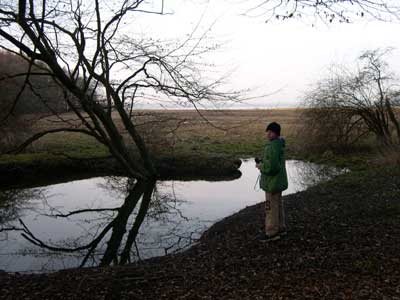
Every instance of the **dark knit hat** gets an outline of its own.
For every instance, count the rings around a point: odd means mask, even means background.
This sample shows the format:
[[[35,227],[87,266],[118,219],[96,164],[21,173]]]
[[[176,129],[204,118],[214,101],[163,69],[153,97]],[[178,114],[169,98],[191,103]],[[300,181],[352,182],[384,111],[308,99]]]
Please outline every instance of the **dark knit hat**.
[[[274,122],[271,123],[267,125],[269,126],[267,126],[266,131],[270,130],[271,131],[275,133],[279,136],[280,136],[281,128],[281,127],[278,123]]]

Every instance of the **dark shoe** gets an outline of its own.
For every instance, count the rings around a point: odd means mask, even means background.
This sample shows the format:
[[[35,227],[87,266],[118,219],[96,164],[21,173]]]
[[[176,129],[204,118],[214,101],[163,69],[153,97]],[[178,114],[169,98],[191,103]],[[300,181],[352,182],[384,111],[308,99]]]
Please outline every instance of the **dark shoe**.
[[[264,233],[259,233],[256,237],[257,240],[261,242],[268,242],[278,240],[282,237],[278,234],[270,235],[268,235]]]
[[[289,233],[285,230],[286,231],[280,231],[278,234],[282,237],[286,237],[288,234]]]

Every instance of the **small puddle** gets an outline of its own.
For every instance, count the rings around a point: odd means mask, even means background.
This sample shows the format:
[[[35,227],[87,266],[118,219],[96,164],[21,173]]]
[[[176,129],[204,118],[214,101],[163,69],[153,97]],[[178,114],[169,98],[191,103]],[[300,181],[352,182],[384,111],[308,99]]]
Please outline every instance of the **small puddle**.
[[[116,215],[115,209],[122,205],[128,190],[129,180],[123,177],[97,177],[59,184],[27,189],[0,190],[0,270],[12,272],[46,272],[79,266],[85,256],[85,251],[66,252],[62,250],[80,247],[91,242]],[[141,259],[168,254],[184,249],[195,243],[202,233],[214,223],[246,207],[264,201],[264,195],[257,182],[258,173],[253,160],[244,160],[240,169],[242,177],[229,181],[162,181],[157,184],[156,194],[132,252],[136,259]],[[306,162],[289,160],[287,164],[289,183],[289,189],[285,191],[284,195],[304,190],[313,185],[339,174],[343,171]],[[84,266],[96,266],[99,262],[108,240],[106,235]],[[29,241],[21,235],[24,224],[36,239]],[[65,218],[56,215],[80,211]],[[39,244],[42,242],[57,249],[49,249]],[[127,223],[132,225],[133,215]]]

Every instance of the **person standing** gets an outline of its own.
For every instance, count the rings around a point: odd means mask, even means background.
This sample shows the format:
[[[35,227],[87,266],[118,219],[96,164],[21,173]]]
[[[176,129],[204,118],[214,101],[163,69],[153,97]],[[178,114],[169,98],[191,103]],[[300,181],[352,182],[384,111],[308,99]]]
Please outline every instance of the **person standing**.
[[[258,239],[262,241],[271,241],[280,239],[282,235],[286,235],[287,231],[286,226],[284,208],[282,198],[282,191],[286,190],[288,186],[287,173],[285,163],[285,140],[280,137],[281,127],[278,123],[272,122],[266,127],[267,142],[264,151],[262,160],[255,165],[261,171],[260,188],[265,191],[265,210],[266,214],[265,221],[265,231],[257,236]]]

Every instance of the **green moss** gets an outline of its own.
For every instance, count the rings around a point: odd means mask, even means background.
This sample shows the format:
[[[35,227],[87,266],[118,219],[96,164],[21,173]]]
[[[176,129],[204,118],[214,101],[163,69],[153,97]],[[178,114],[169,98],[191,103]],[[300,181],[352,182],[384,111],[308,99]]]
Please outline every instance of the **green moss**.
[[[53,154],[45,153],[28,153],[24,154],[20,154],[14,155],[8,154],[0,155],[0,163],[4,164],[7,163],[22,163],[43,160],[49,161],[54,160],[58,160],[62,157]]]
[[[100,144],[92,138],[77,134],[53,134],[55,135],[45,137],[33,146],[34,152],[27,152],[32,149],[28,149],[26,153],[23,153],[14,155],[8,154],[0,155],[0,163],[23,163],[39,161],[45,161],[49,163],[52,161],[59,161],[71,158],[76,159],[94,158],[108,156],[109,152],[105,146]]]
[[[357,260],[353,261],[353,265],[354,269],[364,273],[373,273],[378,272],[382,264],[377,258],[373,257],[368,257],[366,258],[361,260]]]
[[[227,143],[228,144],[209,144],[201,145],[199,148],[200,152],[206,152],[217,153],[215,154],[221,153],[236,156],[240,155],[251,156],[256,154],[260,155],[259,154],[261,151],[262,153],[263,145],[258,144],[242,143],[231,144]]]
[[[165,155],[171,154],[175,156],[199,155],[206,156],[221,156],[242,158],[247,157],[259,156],[263,149],[264,144],[254,143],[198,143],[194,144],[178,145],[172,149],[168,149],[163,151],[164,156]]]
[[[36,146],[39,152],[46,152],[67,153],[81,155],[85,157],[92,152],[95,156],[98,153],[103,153],[107,151],[105,146],[99,143],[98,141],[91,137],[86,135],[73,133],[61,133],[47,136],[41,140]]]
[[[400,216],[400,204],[390,204],[380,209],[379,209],[374,212],[374,217],[377,217],[387,219],[398,219]],[[400,193],[392,191],[388,192],[383,195],[382,196],[386,198],[398,197]]]
[[[317,163],[322,164],[333,166],[341,168],[348,168],[354,171],[356,170],[359,171],[366,170],[370,168],[370,160],[374,158],[375,153],[359,153],[339,154],[327,153],[329,154],[321,153],[291,153],[294,158],[300,159]]]
[[[13,164],[46,163],[46,165],[58,164],[61,162],[73,159],[80,159],[99,158],[111,155],[110,154],[107,148],[92,138],[81,134],[60,133],[46,136],[38,142],[33,145],[33,147],[27,149],[25,153],[13,155],[8,154],[0,155],[0,164]]]

